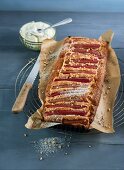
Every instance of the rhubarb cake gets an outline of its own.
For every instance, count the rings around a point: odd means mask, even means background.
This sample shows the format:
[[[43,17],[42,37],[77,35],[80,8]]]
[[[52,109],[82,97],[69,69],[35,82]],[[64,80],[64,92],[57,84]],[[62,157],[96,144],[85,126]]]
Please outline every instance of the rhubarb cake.
[[[78,126],[84,126],[85,128],[89,128],[90,124],[93,122],[96,111],[99,104],[101,93],[106,71],[106,67],[108,52],[108,43],[103,41],[82,37],[68,37],[64,39],[61,50],[54,65],[48,78],[47,85],[45,91],[45,97],[43,103],[43,108],[42,113],[45,121],[50,122],[59,122],[64,124],[68,124]]]

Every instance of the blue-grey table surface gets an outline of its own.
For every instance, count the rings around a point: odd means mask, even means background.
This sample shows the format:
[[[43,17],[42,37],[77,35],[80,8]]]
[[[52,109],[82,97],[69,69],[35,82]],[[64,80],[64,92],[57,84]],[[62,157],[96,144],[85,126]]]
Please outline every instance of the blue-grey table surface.
[[[121,126],[115,129],[117,131],[113,134],[104,134],[100,133],[92,134],[77,134],[72,132],[72,142],[68,155],[64,156],[65,150],[63,149],[62,151],[52,155],[42,161],[39,161],[38,154],[34,150],[30,142],[36,140],[47,137],[53,137],[57,136],[62,137],[63,134],[59,133],[57,129],[31,130],[27,130],[24,126],[27,120],[27,118],[23,112],[15,116],[11,111],[11,108],[15,99],[14,92],[14,86],[17,75],[23,66],[27,63],[29,59],[38,55],[38,53],[25,48],[21,43],[19,39],[19,28],[24,24],[33,20],[38,21],[42,20],[47,22],[54,23],[67,17],[73,17],[73,22],[67,25],[57,28],[57,35],[56,39],[59,40],[69,35],[80,36],[84,36],[97,38],[101,34],[111,28],[115,33],[112,45],[116,52],[121,65],[121,72],[123,75],[124,47],[124,13],[107,13],[67,12],[26,12],[22,11],[14,12],[7,12],[0,12],[0,169],[17,169],[15,170],[24,169],[61,169],[66,169],[103,170],[118,169],[116,170],[124,169],[124,125]],[[24,137],[24,133],[28,134],[28,137]],[[81,143],[73,142],[75,140]],[[92,147],[88,147],[90,144]]]

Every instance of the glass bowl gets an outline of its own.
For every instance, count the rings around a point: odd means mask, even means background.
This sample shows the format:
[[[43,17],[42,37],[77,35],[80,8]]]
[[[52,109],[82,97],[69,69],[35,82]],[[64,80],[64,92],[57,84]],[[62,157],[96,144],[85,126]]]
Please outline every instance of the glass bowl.
[[[37,24],[36,26],[40,23],[40,24],[42,23],[45,27],[45,28],[51,25],[50,23],[45,22],[36,22],[32,21],[34,22],[30,22],[23,25],[20,29],[19,33],[19,37],[21,41],[24,45],[26,47],[32,50],[39,51],[41,49],[41,45],[43,41],[43,40],[48,39],[55,39],[56,31],[56,29],[54,28],[50,28],[52,32],[53,30],[53,35],[48,35],[48,38],[47,36],[45,37],[43,36],[39,38],[36,38],[36,36],[28,35],[26,38],[26,33],[32,29],[34,29],[32,28],[34,27],[30,28],[32,23],[33,26],[33,24]]]

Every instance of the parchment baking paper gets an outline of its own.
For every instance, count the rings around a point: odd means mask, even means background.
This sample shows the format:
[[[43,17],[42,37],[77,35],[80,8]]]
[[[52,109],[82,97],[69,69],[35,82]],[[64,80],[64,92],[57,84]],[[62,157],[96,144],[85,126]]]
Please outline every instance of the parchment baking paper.
[[[103,40],[108,42],[109,46],[109,54],[107,62],[106,74],[105,79],[103,85],[102,92],[99,104],[94,120],[89,128],[93,128],[105,133],[112,133],[114,132],[113,125],[113,108],[116,96],[120,83],[120,71],[117,57],[114,51],[111,46],[111,42],[113,37],[113,32],[110,30],[101,35],[99,39]],[[40,76],[41,78],[39,84],[39,97],[41,101],[42,104],[43,102],[45,97],[45,93],[44,93],[49,75],[56,60],[59,55],[63,41],[58,42],[54,40],[45,40],[41,47],[41,51],[40,72]],[[44,122],[42,113],[43,107],[41,106],[28,120],[28,121],[25,126],[30,129],[48,128],[49,127],[54,126],[61,123],[58,123]]]

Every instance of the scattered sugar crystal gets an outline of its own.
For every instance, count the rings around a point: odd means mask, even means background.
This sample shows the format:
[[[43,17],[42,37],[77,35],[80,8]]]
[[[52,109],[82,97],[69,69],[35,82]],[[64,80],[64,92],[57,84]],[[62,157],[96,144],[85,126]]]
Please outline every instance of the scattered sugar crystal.
[[[24,133],[24,137],[27,137],[29,135],[25,134]]]
[[[53,137],[49,138],[41,139],[40,140],[36,142],[38,143],[34,143],[34,147],[35,149],[39,154],[47,156],[48,155],[59,151],[62,147],[62,145],[65,145],[64,141],[65,143],[65,140],[63,138]]]
[[[58,145],[58,148],[61,149],[63,147],[60,145]]]
[[[43,160],[42,156],[41,158],[40,156],[40,160]]]
[[[45,158],[46,160],[46,157],[53,156],[53,154],[57,154],[56,153],[61,151],[61,152],[65,150],[64,154],[66,155],[68,154],[67,152],[67,148],[69,149],[71,138],[70,134],[69,136],[66,136],[66,134],[62,137],[54,137],[42,138],[36,141],[32,141],[31,143],[35,150],[39,155],[39,159],[41,159],[41,160]]]

